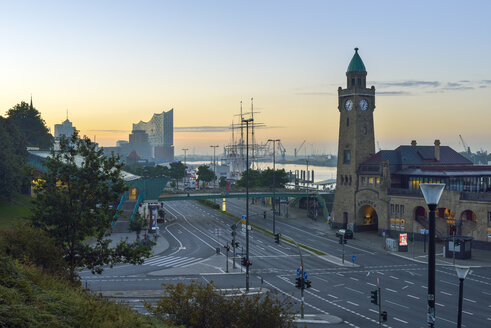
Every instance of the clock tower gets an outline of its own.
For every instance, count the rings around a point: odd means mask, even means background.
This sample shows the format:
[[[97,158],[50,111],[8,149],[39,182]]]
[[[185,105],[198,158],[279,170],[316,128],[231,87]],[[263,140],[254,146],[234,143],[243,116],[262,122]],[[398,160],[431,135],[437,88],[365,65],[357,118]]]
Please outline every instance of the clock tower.
[[[357,213],[355,200],[358,189],[358,181],[357,172],[360,164],[375,154],[373,113],[375,108],[375,87],[367,88],[366,83],[367,72],[364,64],[358,53],[358,48],[354,48],[355,53],[349,64],[346,74],[347,78],[346,89],[338,87],[338,109],[340,113],[337,174],[335,198],[331,216],[337,226],[354,228]]]

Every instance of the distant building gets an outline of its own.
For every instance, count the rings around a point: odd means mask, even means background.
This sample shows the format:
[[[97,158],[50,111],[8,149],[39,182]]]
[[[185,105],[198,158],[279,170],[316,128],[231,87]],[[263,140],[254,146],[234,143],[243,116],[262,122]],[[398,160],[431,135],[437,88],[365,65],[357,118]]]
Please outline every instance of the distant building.
[[[129,137],[129,143],[125,144],[123,148],[127,150],[125,153],[136,152],[140,158],[147,159],[152,158],[152,148],[149,142],[149,135],[143,130],[133,130]]]
[[[148,135],[148,140],[151,146],[152,157],[169,162],[174,160],[173,130],[173,109],[168,111],[153,115],[151,120],[147,122],[140,121],[139,123],[133,124],[133,130],[140,130],[145,131]]]
[[[72,124],[67,118],[65,121],[60,124],[55,124],[54,129],[54,136],[57,141],[62,136],[69,138],[74,134],[75,128]]]

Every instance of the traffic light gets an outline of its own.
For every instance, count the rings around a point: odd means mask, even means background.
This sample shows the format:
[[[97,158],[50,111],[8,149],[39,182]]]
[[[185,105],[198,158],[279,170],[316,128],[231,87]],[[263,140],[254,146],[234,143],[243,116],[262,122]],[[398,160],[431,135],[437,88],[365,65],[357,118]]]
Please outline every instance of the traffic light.
[[[266,220],[266,215],[267,215],[265,210],[263,213],[264,220],[265,218]]]
[[[230,247],[231,246],[228,245],[224,246],[224,247],[228,253],[230,251]]]
[[[280,242],[280,235],[278,234],[273,235],[275,236],[275,243],[279,244]]]
[[[252,264],[248,259],[246,262],[246,266],[251,266]]]
[[[383,322],[386,322],[387,320],[387,313],[388,312],[384,311],[380,314],[381,316],[381,318]]]
[[[238,248],[239,247],[239,243],[237,241],[235,244],[235,248]]]
[[[242,266],[246,266],[246,259],[247,258],[243,257],[241,259],[241,264]]]
[[[305,282],[306,284],[306,288],[310,288],[311,286],[311,281],[310,280],[306,280]]]
[[[298,277],[296,279],[296,283],[295,287],[298,288],[302,288],[302,278]]]
[[[378,290],[374,290],[372,291],[371,292],[371,303],[376,304],[374,305],[378,305]]]

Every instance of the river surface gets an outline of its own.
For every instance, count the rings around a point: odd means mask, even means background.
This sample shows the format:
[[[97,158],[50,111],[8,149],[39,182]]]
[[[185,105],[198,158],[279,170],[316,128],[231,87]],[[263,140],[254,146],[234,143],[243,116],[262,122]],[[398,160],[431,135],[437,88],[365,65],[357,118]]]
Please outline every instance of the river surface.
[[[310,165],[308,167],[308,171],[314,171],[314,182],[318,182],[330,179],[336,179],[337,167],[330,167]],[[282,164],[276,163],[275,165],[276,169],[285,169],[286,173],[290,172],[295,173],[296,170],[301,171],[301,170],[306,171],[308,166],[304,164]],[[191,166],[196,168],[200,165],[205,164],[211,167],[213,166],[213,163],[208,162],[204,161],[187,161],[186,165],[187,164]],[[259,162],[257,164],[260,169],[265,169],[274,167],[272,162]]]

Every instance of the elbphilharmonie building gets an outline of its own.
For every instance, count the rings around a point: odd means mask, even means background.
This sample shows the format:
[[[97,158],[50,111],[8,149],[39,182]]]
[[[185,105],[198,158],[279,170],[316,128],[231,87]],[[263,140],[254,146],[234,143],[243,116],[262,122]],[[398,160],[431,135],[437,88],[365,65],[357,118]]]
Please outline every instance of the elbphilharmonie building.
[[[162,113],[153,115],[150,121],[146,122],[140,121],[139,123],[133,124],[133,130],[144,130],[148,135],[148,140],[152,148],[153,156],[151,157],[169,162],[174,160],[173,130],[173,109],[166,112],[164,110]]]

